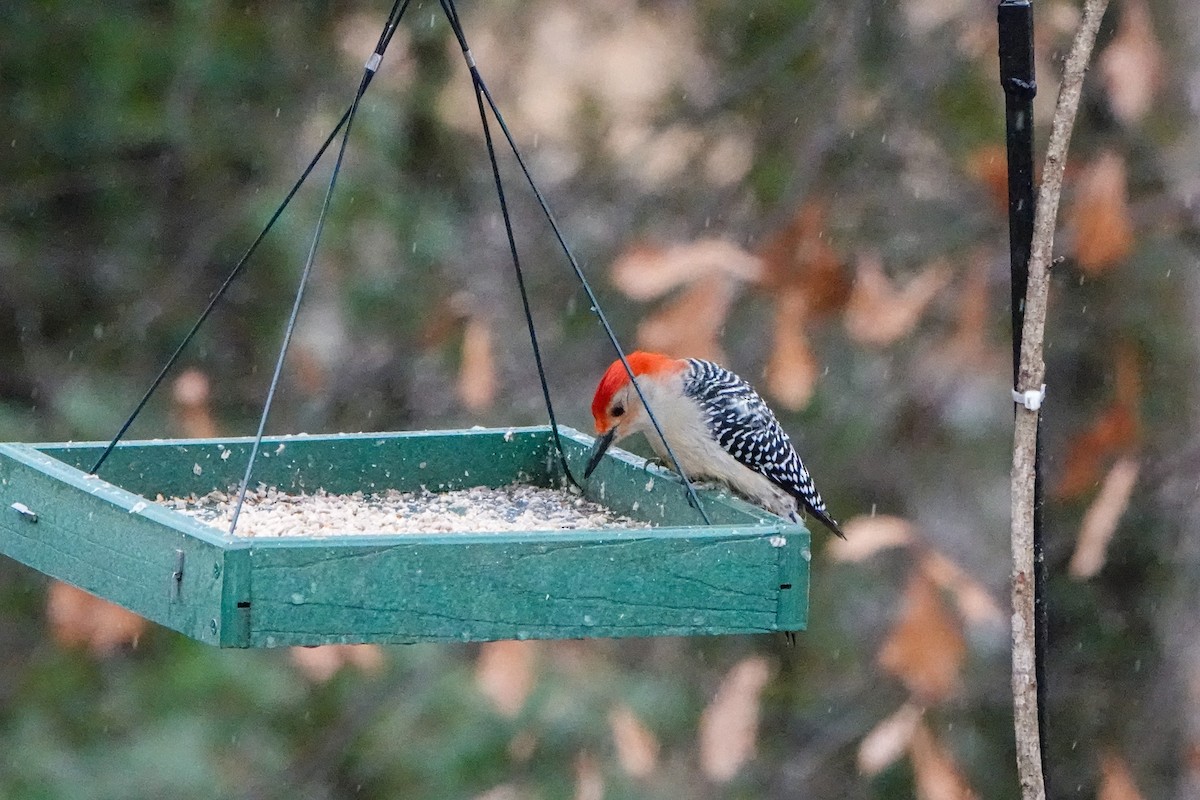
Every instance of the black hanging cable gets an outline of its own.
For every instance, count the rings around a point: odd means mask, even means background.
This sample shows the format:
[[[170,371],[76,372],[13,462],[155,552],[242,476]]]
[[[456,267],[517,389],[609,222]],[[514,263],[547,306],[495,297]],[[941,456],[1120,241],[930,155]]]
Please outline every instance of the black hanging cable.
[[[513,265],[544,401],[547,411],[553,441],[564,476],[572,485],[582,488],[570,470],[561,438],[549,388],[525,282],[497,158],[480,87],[480,78],[472,55],[460,33],[456,8],[446,6],[444,2],[442,6],[460,44],[470,72],[483,132]]]
[[[472,81],[496,189],[528,331],[555,447],[564,476],[574,486],[582,488],[569,468],[557,423],[531,309],[530,303],[518,252],[497,159],[483,100],[476,77],[477,73],[472,68]],[[463,52],[470,59],[469,51]]]
[[[365,65],[362,78],[346,118],[337,154],[316,224],[313,237],[288,320],[244,474],[238,492],[228,532],[233,535],[243,507],[253,469],[259,450],[286,356],[295,327],[305,291],[315,260],[318,245],[325,225],[333,194],[345,155],[354,117],[364,94],[371,81],[398,22],[411,0],[396,0],[375,50]]]
[[[352,103],[326,138],[262,229],[211,297],[208,304],[177,346],[149,387],[90,470],[90,474],[97,473],[163,382],[193,339],[274,226],[321,159],[343,126],[347,124],[354,107]],[[411,0],[396,0],[380,38],[373,57],[381,57],[394,35],[400,19]],[[374,69],[370,69],[366,81],[367,85],[374,76]]]
[[[1028,281],[1028,267],[1031,251],[1035,209],[1033,177],[1033,100],[1036,93],[1032,5],[1028,0],[1002,0],[998,5],[1000,79],[1006,98],[1006,132],[1008,171],[1008,207],[1010,242],[1011,298],[1014,387],[1017,383],[1025,311],[1024,304]],[[1048,646],[1048,612],[1046,594],[1047,575],[1044,552],[1043,527],[1043,492],[1041,418],[1039,414],[1035,435],[1033,540],[1034,556],[1034,625],[1036,693],[1040,756],[1046,795],[1052,797],[1050,767],[1047,757],[1047,693],[1046,658]]]
[[[593,290],[564,236],[544,197],[535,182],[496,103],[481,76],[469,47],[453,0],[439,0],[462,51],[470,71],[478,100],[485,98],[549,224],[591,304],[590,308],[597,317],[618,356],[672,463],[682,480],[689,502],[700,514],[706,524],[711,524],[711,520],[701,504],[693,486],[666,439],[660,424],[646,399],[612,327],[603,311]],[[493,171],[497,169],[489,136],[489,153],[492,157]],[[486,119],[483,125],[487,136]],[[523,280],[522,293],[524,298]],[[505,220],[508,226],[507,214]]]
[[[138,403],[92,467],[90,473],[95,474],[102,466],[151,398],[197,333],[261,244],[311,173],[348,118],[350,112],[348,108],[270,218],[264,227],[239,260],[210,299],[206,307],[163,366]]]

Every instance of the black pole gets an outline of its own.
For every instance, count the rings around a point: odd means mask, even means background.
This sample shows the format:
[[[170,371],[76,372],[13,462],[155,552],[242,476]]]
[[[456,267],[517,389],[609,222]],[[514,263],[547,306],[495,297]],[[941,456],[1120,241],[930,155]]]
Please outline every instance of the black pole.
[[[1013,384],[1015,388],[1019,366],[1034,217],[1033,152],[1033,99],[1036,93],[1033,51],[1033,16],[1030,0],[1000,0],[998,13],[1000,79],[1006,98],[1006,134],[1008,169],[1008,208],[1010,243],[1012,338],[1013,344]],[[1047,736],[1046,703],[1047,684],[1045,664],[1048,641],[1047,630],[1048,617],[1045,591],[1046,575],[1043,542],[1042,508],[1044,503],[1042,478],[1042,445],[1039,417],[1035,449],[1034,516],[1033,520],[1035,639],[1035,674],[1037,682],[1037,709],[1040,754],[1046,795],[1051,796],[1046,749]]]
[[[1000,76],[1006,99],[1006,133],[1008,168],[1008,207],[1012,286],[1013,352],[1014,385],[1019,365],[1022,329],[1034,216],[1033,155],[1033,132],[1032,109],[1036,88],[1034,75],[1032,10],[1029,0],[1001,0],[998,7]]]

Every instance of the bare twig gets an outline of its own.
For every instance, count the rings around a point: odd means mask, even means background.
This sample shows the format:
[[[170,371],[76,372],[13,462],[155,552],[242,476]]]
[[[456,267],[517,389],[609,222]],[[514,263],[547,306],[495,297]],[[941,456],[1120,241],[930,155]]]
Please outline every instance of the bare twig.
[[[1033,576],[1034,566],[1033,532],[1035,468],[1038,412],[1018,405],[1016,416],[1012,473],[1012,621],[1013,663],[1012,682],[1018,775],[1023,800],[1044,800],[1045,790],[1040,756],[1036,690]],[[1029,269],[1017,391],[1037,391],[1045,382],[1043,350],[1048,300],[1049,276],[1055,227],[1067,151],[1080,100],[1082,86],[1099,25],[1109,0],[1085,0],[1083,17],[1066,60],[1037,201]]]

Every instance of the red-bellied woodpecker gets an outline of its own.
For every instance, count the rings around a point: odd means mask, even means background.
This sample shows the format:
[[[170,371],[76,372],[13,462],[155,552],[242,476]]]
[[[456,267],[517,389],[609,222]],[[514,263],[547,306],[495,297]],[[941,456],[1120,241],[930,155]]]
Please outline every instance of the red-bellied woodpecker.
[[[699,359],[674,359],[664,355],[640,351],[628,354],[627,361],[671,449],[689,478],[716,479],[772,513],[795,519],[798,505],[841,537],[840,526],[830,515],[810,475],[772,411],[749,383],[713,362]],[[609,445],[634,433],[642,433],[659,456],[670,463],[669,455],[619,359],[608,368],[599,383],[591,406],[598,436],[584,475],[589,477]]]

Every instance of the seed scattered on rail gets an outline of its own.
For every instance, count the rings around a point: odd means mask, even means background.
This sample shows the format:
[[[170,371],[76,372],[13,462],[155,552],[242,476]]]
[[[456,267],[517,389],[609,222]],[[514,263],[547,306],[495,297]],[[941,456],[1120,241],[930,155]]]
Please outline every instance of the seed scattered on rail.
[[[240,536],[255,537],[307,536],[316,537],[375,534],[535,531],[650,527],[646,522],[617,515],[609,509],[563,490],[515,484],[497,488],[480,487],[446,492],[402,492],[392,489],[377,493],[332,494],[320,489],[312,493],[290,494],[265,486],[248,492],[235,533]],[[157,498],[163,505],[212,526],[228,530],[237,491],[216,491],[200,497]]]

